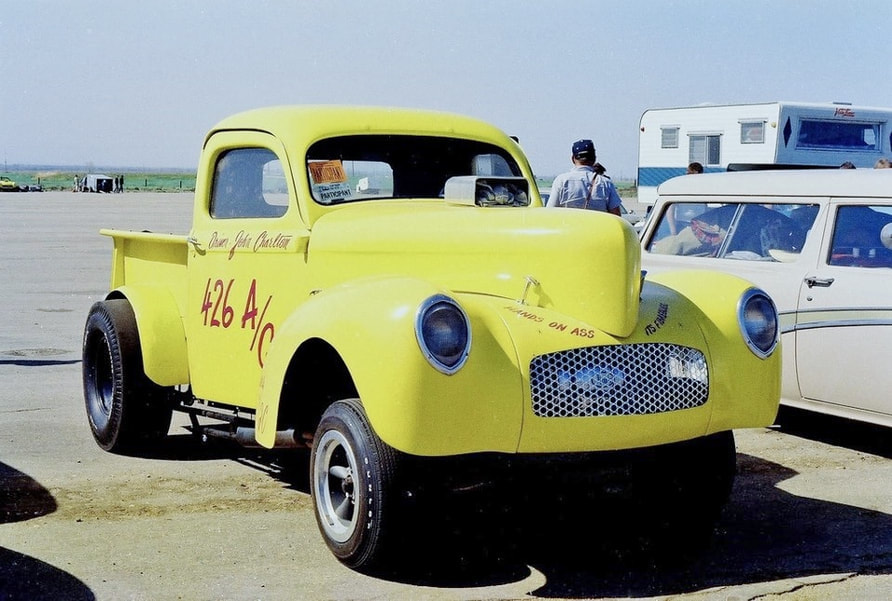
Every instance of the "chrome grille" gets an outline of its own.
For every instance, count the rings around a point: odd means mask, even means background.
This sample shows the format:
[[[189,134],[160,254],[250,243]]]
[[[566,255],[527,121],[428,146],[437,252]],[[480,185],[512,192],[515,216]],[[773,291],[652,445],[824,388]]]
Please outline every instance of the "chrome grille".
[[[693,408],[704,404],[708,396],[708,369],[703,353],[693,348],[661,343],[642,343],[640,344],[598,346],[568,350],[534,357],[530,364],[532,404],[535,415],[543,417],[565,417],[643,415]]]

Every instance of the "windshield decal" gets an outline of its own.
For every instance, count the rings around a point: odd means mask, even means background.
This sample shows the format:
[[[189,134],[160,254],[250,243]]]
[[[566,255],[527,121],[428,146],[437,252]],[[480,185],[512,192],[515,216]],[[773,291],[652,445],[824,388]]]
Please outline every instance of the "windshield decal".
[[[352,195],[352,191],[346,173],[340,160],[329,160],[308,162],[308,167],[315,197],[323,204],[330,204],[335,201],[350,199]]]

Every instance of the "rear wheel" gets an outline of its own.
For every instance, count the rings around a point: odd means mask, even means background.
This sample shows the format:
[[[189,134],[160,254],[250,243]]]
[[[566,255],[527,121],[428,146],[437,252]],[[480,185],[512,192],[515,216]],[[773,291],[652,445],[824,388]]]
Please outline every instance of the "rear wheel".
[[[310,466],[311,490],[318,526],[329,549],[345,565],[363,572],[379,567],[383,559],[390,551],[390,543],[396,535],[396,506],[398,494],[395,484],[397,468],[397,452],[384,443],[374,432],[358,399],[349,399],[335,402],[325,412],[315,434]]]
[[[113,452],[131,452],[158,442],[169,430],[172,414],[168,390],[152,382],[144,373],[139,336],[135,317],[129,301],[121,299],[96,302],[89,312],[85,327],[83,350],[83,378],[85,405],[91,430],[98,445],[105,450]]]

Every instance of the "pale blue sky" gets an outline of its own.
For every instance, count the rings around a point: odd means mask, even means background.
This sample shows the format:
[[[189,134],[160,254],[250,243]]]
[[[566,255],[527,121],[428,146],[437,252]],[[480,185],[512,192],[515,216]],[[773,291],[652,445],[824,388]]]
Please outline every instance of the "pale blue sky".
[[[568,167],[570,144],[579,137],[593,138],[601,160],[615,178],[636,176],[638,120],[646,108],[713,103],[788,101],[848,101],[857,105],[892,106],[892,73],[889,48],[892,2],[726,0],[677,2],[609,1],[544,2],[443,0],[408,1],[120,0],[4,0],[0,16],[0,156],[7,164],[30,163],[78,166],[195,167],[205,132],[222,117],[248,108],[291,103],[342,103],[418,107],[458,112],[482,118],[519,137],[538,176],[551,176]]]

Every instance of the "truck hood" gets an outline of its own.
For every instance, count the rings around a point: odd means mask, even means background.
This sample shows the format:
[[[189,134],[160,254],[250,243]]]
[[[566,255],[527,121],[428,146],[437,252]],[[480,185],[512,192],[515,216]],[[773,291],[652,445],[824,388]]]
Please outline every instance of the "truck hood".
[[[629,336],[638,320],[638,303],[641,284],[639,243],[633,229],[623,219],[606,213],[571,209],[455,206],[433,201],[372,201],[361,204],[347,205],[320,218],[313,227],[308,248],[308,262],[314,278],[324,288],[366,276],[397,275],[422,278],[452,292],[492,295],[529,305],[550,308],[586,322],[616,337]]]

